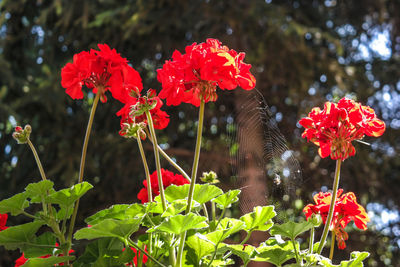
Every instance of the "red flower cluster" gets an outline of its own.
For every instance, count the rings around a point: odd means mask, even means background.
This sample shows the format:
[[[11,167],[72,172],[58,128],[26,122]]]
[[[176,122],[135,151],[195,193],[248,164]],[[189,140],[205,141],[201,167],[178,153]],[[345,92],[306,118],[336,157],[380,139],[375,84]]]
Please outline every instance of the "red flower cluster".
[[[157,97],[155,91],[151,88],[148,93],[148,97],[140,97],[136,98],[130,96],[128,101],[123,108],[116,113],[117,116],[121,116],[121,123],[120,121],[121,128],[120,135],[123,136],[127,134],[126,128],[131,124],[138,124],[144,122],[147,126],[147,118],[145,113],[144,115],[144,109],[154,106],[150,111],[154,125],[154,129],[162,129],[166,128],[169,122],[169,115],[164,111],[160,109],[163,103],[159,97]],[[141,115],[134,115],[139,114]]]
[[[161,171],[162,179],[164,188],[165,188],[171,185],[180,185],[189,184],[189,181],[183,177],[184,176],[178,174],[174,174],[173,172],[166,170],[162,168]],[[155,170],[150,176],[153,200],[155,198],[154,197],[160,194],[159,190],[159,186],[157,177],[157,173]],[[141,200],[142,204],[148,202],[149,200],[147,190],[147,182],[145,179],[143,182],[144,188],[141,189],[137,196],[139,200]]]
[[[322,111],[317,107],[312,109],[308,116],[298,121],[305,129],[302,136],[320,147],[319,154],[322,158],[329,156],[333,159],[339,159],[343,160],[355,154],[355,147],[350,143],[354,140],[362,139],[365,135],[377,137],[382,135],[385,130],[385,123],[376,117],[374,110],[367,106],[362,106],[361,104],[346,98],[342,98],[337,104],[326,102]]]
[[[333,219],[330,226],[330,230],[335,232],[336,239],[338,243],[338,248],[343,250],[346,246],[345,242],[348,238],[348,235],[344,229],[350,221],[354,221],[356,227],[362,230],[367,230],[367,223],[370,220],[364,208],[357,203],[356,197],[352,191],[341,196],[343,190],[339,189],[337,193],[337,199],[335,203]],[[307,220],[314,214],[320,214],[325,225],[326,222],[332,197],[332,193],[326,193],[320,192],[313,197],[316,204],[308,204],[303,210],[307,219]]]
[[[255,86],[255,78],[250,72],[251,65],[243,63],[245,53],[238,53],[221,44],[221,42],[215,39],[207,39],[205,43],[194,43],[185,49],[185,55],[176,50],[172,56],[172,60],[166,61],[162,69],[157,70],[157,75],[158,81],[162,83],[162,89],[159,96],[167,101],[167,105],[179,105],[181,102],[190,103],[198,107],[201,100],[207,102],[217,100],[216,85],[223,89],[231,90],[239,86],[246,90],[252,90]]]
[[[133,262],[131,262],[125,265],[131,267],[138,266],[138,259],[140,256],[141,252],[132,247],[130,247],[131,249],[135,254],[134,258],[133,259],[134,266],[132,263]],[[147,262],[148,258],[146,255],[143,255],[142,262],[144,265]],[[145,245],[145,250],[147,253],[147,249]],[[124,247],[123,252],[125,249]]]
[[[82,85],[92,88],[95,94],[98,90],[102,90],[101,95],[102,102],[106,102],[105,92],[109,90],[114,98],[124,103],[129,96],[132,90],[139,93],[143,88],[141,78],[138,72],[128,65],[128,61],[117,53],[115,49],[110,49],[108,45],[104,44],[98,44],[100,51],[94,50],[93,49],[88,52],[84,51],[73,56],[73,63],[67,63],[61,73],[62,79],[61,84],[66,89],[66,93],[73,99],[83,99]]]
[[[6,225],[8,217],[8,214],[0,214],[0,231],[2,231],[8,228]]]
[[[24,257],[24,253],[23,252],[22,256],[15,261],[15,266],[13,267],[17,267],[22,266],[28,261],[28,259]],[[38,258],[48,258],[53,255],[45,255],[40,257]],[[54,266],[64,266],[64,263],[60,263],[56,265]],[[74,253],[75,251],[71,249],[69,252],[70,253]],[[56,244],[57,248],[59,245],[57,242]],[[63,256],[63,254],[59,254],[59,256]]]

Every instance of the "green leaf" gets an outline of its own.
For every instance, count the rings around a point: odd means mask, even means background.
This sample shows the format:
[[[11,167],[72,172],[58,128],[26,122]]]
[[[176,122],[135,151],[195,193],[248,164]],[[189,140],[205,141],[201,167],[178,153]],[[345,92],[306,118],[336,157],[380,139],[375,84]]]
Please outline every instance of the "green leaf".
[[[93,239],[103,237],[115,237],[120,238],[124,240],[128,238],[131,234],[138,230],[139,226],[141,222],[142,218],[134,218],[130,219],[123,220],[109,219],[105,219],[98,223],[89,227],[78,230],[74,235],[74,238],[78,240],[83,239]]]
[[[218,196],[224,192],[218,187],[213,185],[205,184],[196,184],[195,187],[193,197],[194,200],[201,204],[203,204]],[[165,192],[165,196],[168,202],[172,202],[179,199],[187,199],[190,185],[185,183],[185,185],[179,186],[172,185],[166,188]]]
[[[116,238],[102,238],[94,241],[90,243],[86,246],[85,251],[81,257],[74,263],[74,267],[86,267],[90,266],[97,267],[122,266],[120,262],[125,263],[125,257],[128,257],[127,253],[133,253],[132,249],[125,249],[126,253],[122,251],[124,247],[122,242]],[[131,258],[128,261],[133,259],[134,255],[131,254]]]
[[[293,258],[295,258],[295,254],[293,245],[291,241],[288,241],[282,244],[276,244],[272,246],[269,246],[264,244],[260,245],[260,247],[256,249],[258,253],[256,257],[251,260],[258,261],[266,261],[274,264],[278,266],[280,266],[287,261]]]
[[[243,215],[243,216],[239,218],[244,222],[246,226],[244,230],[248,231],[246,232],[251,232],[255,230],[262,231],[266,231],[273,226],[273,223],[271,219],[277,214],[274,210],[274,206],[256,206],[258,207],[254,207],[253,212]]]
[[[15,195],[7,199],[0,201],[0,213],[9,213],[13,216],[16,216],[22,213],[23,213],[24,209],[28,207],[29,205],[29,201],[27,200],[28,196],[25,192],[23,192]]]
[[[272,235],[280,235],[284,237],[286,237],[292,240],[294,240],[297,236],[306,231],[310,230],[313,226],[314,225],[310,222],[305,222],[297,223],[290,221],[289,222],[279,225],[274,225],[270,231],[271,236]]]
[[[32,183],[28,185],[25,189],[25,191],[28,197],[31,198],[31,203],[38,203],[42,201],[42,197],[44,199],[47,195],[49,191],[54,188],[53,187],[54,183],[52,181],[48,180],[43,180],[41,181],[36,183]]]
[[[364,266],[363,261],[365,259],[370,255],[368,252],[365,252],[353,251],[350,256],[350,260],[341,262],[340,265],[333,265],[329,259],[323,259],[319,262],[325,265],[323,266],[330,267],[360,267]]]
[[[56,238],[53,233],[49,232],[45,232],[45,233],[41,235],[35,240],[34,244],[38,245],[42,245],[40,246],[29,246],[23,251],[26,258],[33,258],[42,256],[46,255],[50,255],[54,253],[53,252],[54,248],[50,247],[43,247],[43,245],[51,246],[55,246],[56,242]]]
[[[166,210],[161,216],[161,217],[165,217],[177,215],[178,214],[184,210],[186,210],[185,209],[187,205],[187,200],[181,199],[180,199],[173,202],[169,205],[168,206]]]
[[[246,226],[244,222],[240,220],[232,218],[223,218],[218,226],[218,231],[214,231],[216,232],[220,231],[222,233],[219,239],[219,242],[221,242],[227,238],[231,235],[241,230],[245,229]]]
[[[215,248],[215,243],[208,239],[208,237],[199,233],[197,233],[194,235],[187,238],[186,244],[194,250],[196,255],[197,255],[197,261],[200,261],[203,256],[209,255],[214,252]]]
[[[18,248],[23,249],[27,243],[34,243],[35,238],[35,234],[38,230],[44,223],[40,221],[36,221],[24,224],[16,226],[10,227],[0,232],[0,245],[4,245],[6,249],[12,250]]]
[[[208,227],[208,224],[205,222],[206,218],[202,216],[196,215],[192,213],[186,214],[188,215],[183,215],[179,214],[174,216],[168,217],[159,225],[147,231],[148,232],[160,231],[169,233],[180,234],[188,230],[193,229],[198,229]]]
[[[83,182],[83,183],[76,184],[70,188],[63,189],[55,192],[46,197],[46,201],[49,203],[57,204],[61,206],[62,207],[66,207],[71,206],[89,190],[94,187],[92,185],[87,182]]]
[[[241,191],[239,190],[229,190],[229,191],[219,196],[211,201],[216,203],[218,208],[222,209],[229,208],[231,205],[239,200],[238,195],[239,195]]]
[[[250,245],[241,245],[237,244],[233,245],[228,244],[224,244],[224,245],[219,251],[223,252],[230,251],[235,255],[236,255],[242,259],[244,266],[251,260],[251,258],[255,257],[256,249],[254,246]]]
[[[103,210],[100,211],[86,219],[85,220],[86,223],[90,225],[96,224],[105,219],[114,219],[123,220],[125,219],[142,217],[146,212],[145,213],[145,208],[143,205],[135,203],[136,204],[129,205],[131,204],[122,204],[114,205],[107,209]]]
[[[65,262],[68,260],[73,260],[76,258],[73,256],[51,256],[47,258],[31,258],[23,265],[21,266],[26,267],[35,267],[52,266],[56,264]]]

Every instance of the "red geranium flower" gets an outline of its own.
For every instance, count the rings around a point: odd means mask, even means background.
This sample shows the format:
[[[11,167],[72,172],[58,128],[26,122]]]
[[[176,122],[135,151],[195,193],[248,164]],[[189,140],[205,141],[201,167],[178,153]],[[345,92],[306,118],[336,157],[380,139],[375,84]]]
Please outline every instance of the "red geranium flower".
[[[319,155],[323,158],[329,156],[333,159],[339,159],[343,160],[355,154],[355,149],[351,142],[354,140],[362,139],[365,135],[377,137],[382,135],[385,130],[385,123],[376,117],[374,110],[367,106],[362,106],[361,104],[346,98],[342,98],[337,104],[326,102],[322,111],[317,107],[312,109],[308,116],[300,120],[299,123],[306,128],[301,137],[309,139],[308,140],[319,146]]]
[[[13,267],[18,267],[23,265],[28,261],[27,257],[26,259],[23,252],[22,256],[15,261],[15,266]],[[43,255],[45,256],[41,256],[38,258],[48,258],[53,255]],[[64,263],[60,263],[56,265],[54,266],[64,266]],[[69,252],[70,254],[75,252],[72,248]],[[60,246],[58,245],[60,244],[56,243],[56,247]],[[63,254],[59,254],[58,256],[64,256]]]
[[[104,44],[98,44],[100,51],[94,50],[93,49],[88,52],[84,51],[73,56],[73,63],[67,63],[63,68],[61,73],[62,79],[61,84],[66,89],[66,93],[73,99],[83,99],[82,85],[93,89],[94,94],[99,89],[103,90],[101,97],[102,102],[106,102],[105,92],[108,90],[111,92],[113,97],[122,102],[125,103],[132,90],[139,91],[143,88],[141,79],[138,72],[128,65],[128,61],[117,53],[115,49],[110,49],[108,45]]]
[[[6,225],[8,217],[8,214],[0,214],[0,231],[2,231],[8,228]]]
[[[343,249],[347,246],[344,241],[348,239],[348,235],[344,229],[350,221],[354,221],[356,227],[362,230],[367,230],[367,224],[370,220],[364,208],[358,204],[355,196],[353,192],[351,192],[341,195],[344,190],[339,189],[337,193],[337,199],[335,203],[334,213],[332,221],[330,226],[330,230],[335,232],[335,234],[339,249]],[[326,223],[331,201],[332,194],[328,192],[326,193],[320,192],[313,197],[316,204],[308,204],[303,210],[307,219],[307,220],[314,214],[320,214],[324,224]]]
[[[163,103],[161,99],[157,97],[154,90],[150,89],[148,93],[148,97],[129,97],[124,107],[116,113],[117,116],[121,116],[121,122],[120,120],[121,130],[119,133],[122,136],[126,135],[127,125],[143,123],[147,126],[147,117],[145,113],[144,114],[144,109],[151,107],[155,102],[155,105],[150,111],[155,129],[162,129],[166,128],[169,123],[169,116],[166,112],[161,110]],[[140,114],[135,116],[135,113]]]
[[[198,107],[201,100],[207,101],[217,101],[216,87],[218,86],[222,89],[232,90],[239,86],[246,90],[252,90],[255,86],[255,78],[250,72],[251,65],[243,63],[245,53],[238,53],[221,44],[221,42],[215,39],[207,39],[205,43],[194,43],[190,46],[186,46],[185,55],[176,50],[172,56],[172,60],[165,62],[162,69],[157,70],[157,80],[162,83],[162,89],[159,96],[167,101],[167,105],[179,105],[181,102],[190,103]]]
[[[161,171],[162,179],[164,188],[165,188],[171,185],[180,185],[189,184],[189,181],[183,177],[184,176],[178,174],[174,174],[173,172],[166,170],[162,168]],[[157,171],[154,171],[150,176],[150,177],[152,192],[153,199],[155,198],[154,197],[160,194],[157,176]],[[138,199],[142,201],[142,205],[143,203],[147,203],[149,201],[147,191],[147,182],[145,179],[143,182],[144,188],[142,188],[138,194]]]
[[[131,266],[129,267],[137,266],[138,260],[138,259],[140,256],[142,252],[135,249],[136,248],[130,247],[131,249],[135,254],[135,255],[133,259],[134,266],[132,263],[132,262],[127,263],[126,266]],[[145,264],[147,262],[148,258],[145,254],[144,254],[142,258],[142,263]],[[147,253],[147,248],[145,245],[145,250]],[[125,249],[124,247],[123,252]]]

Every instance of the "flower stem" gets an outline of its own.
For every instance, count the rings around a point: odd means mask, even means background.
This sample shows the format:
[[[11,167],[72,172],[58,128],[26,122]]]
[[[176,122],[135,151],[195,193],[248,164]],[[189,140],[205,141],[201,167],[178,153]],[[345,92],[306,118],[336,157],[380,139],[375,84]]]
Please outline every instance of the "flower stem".
[[[300,264],[299,254],[297,250],[296,243],[294,239],[291,239],[293,245],[296,258],[296,263],[299,264]]]
[[[330,250],[329,259],[332,260],[334,252],[335,240],[335,233],[333,230],[332,233],[331,246]]]
[[[88,143],[89,141],[90,134],[93,123],[94,116],[96,111],[97,105],[103,90],[102,88],[98,88],[98,90],[92,106],[86,131],[82,152],[78,182],[81,183],[83,180],[84,169]],[[78,209],[79,207],[79,199],[78,199],[75,204],[73,212],[69,226],[67,241],[70,245],[71,244],[72,236]]]
[[[167,209],[165,196],[163,183],[162,178],[161,170],[161,166],[159,154],[157,147],[157,145],[158,145],[153,122],[152,117],[149,111],[146,111],[146,114],[149,128],[150,132],[153,141],[153,148],[155,157],[155,161],[157,173],[158,182],[160,194],[163,210],[164,211]],[[152,185],[148,184],[148,187]]]
[[[28,137],[27,141],[28,145],[29,145],[31,150],[32,150],[35,160],[39,169],[42,180],[46,180],[46,176],[43,168],[39,157],[37,152],[33,144]]]
[[[190,182],[191,180],[189,176],[174,160],[170,158],[166,152],[158,145],[157,144],[157,148],[160,154],[175,168]],[[147,134],[150,141],[153,143],[153,141],[150,134],[147,132],[147,128],[146,130]]]
[[[333,185],[333,189],[330,206],[328,216],[324,227],[323,234],[321,238],[317,253],[320,255],[324,247],[328,234],[331,222],[332,222],[334,212],[335,204],[337,196],[337,192],[339,184],[340,175],[341,161],[339,158],[336,162],[335,176]]]
[[[315,229],[314,225],[311,229],[310,233],[309,248],[308,254],[312,254],[313,252],[314,237]]]
[[[204,116],[205,102],[202,100],[200,103],[199,114],[197,134],[195,153],[192,170],[191,176],[191,180],[189,190],[187,206],[185,213],[188,214],[191,210],[192,201],[195,187],[196,178],[198,167],[199,160],[201,147],[202,135]],[[180,242],[178,251],[177,262],[177,266],[180,267],[182,266],[182,258],[183,252],[186,236],[186,231],[180,235]]]
[[[138,145],[141,156],[143,163],[146,177],[147,187],[148,198],[149,202],[151,202],[153,201],[152,194],[152,190],[151,186],[150,175],[148,166],[146,158],[142,144],[141,140],[139,135],[138,134],[137,141]]]

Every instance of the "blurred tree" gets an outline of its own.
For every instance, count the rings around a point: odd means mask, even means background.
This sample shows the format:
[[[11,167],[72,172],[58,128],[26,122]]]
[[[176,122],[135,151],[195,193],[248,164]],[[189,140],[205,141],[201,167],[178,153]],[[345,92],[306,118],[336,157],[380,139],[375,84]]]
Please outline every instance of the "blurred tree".
[[[294,0],[279,1],[161,0],[96,1],[60,0],[1,0],[0,8],[0,199],[22,190],[28,182],[40,179],[32,155],[27,147],[17,145],[11,138],[12,127],[16,124],[32,124],[32,140],[37,147],[49,177],[59,186],[69,185],[76,181],[84,132],[93,95],[89,93],[83,101],[72,101],[60,86],[60,69],[75,53],[92,48],[98,43],[107,43],[130,60],[133,66],[141,73],[145,87],[160,89],[155,72],[176,48],[182,52],[186,45],[214,36],[234,50],[247,51],[246,61],[253,65],[252,70],[257,79],[257,88],[264,94],[281,131],[287,139],[289,148],[300,152],[298,159],[302,168],[304,183],[296,189],[304,204],[311,201],[311,194],[325,186],[330,189],[334,165],[332,160],[318,158],[316,147],[301,140],[301,130],[295,123],[314,106],[321,106],[325,100],[336,100],[346,94],[374,107],[387,123],[387,133],[377,141],[371,139],[371,147],[357,145],[357,157],[346,160],[342,173],[341,187],[357,194],[372,216],[373,222],[366,233],[352,233],[346,250],[338,253],[338,257],[347,258],[350,250],[367,250],[372,253],[367,266],[395,265],[399,254],[400,159],[397,155],[400,149],[399,131],[400,127],[400,2],[385,0],[378,1]],[[78,222],[83,223],[83,218],[110,204],[135,201],[144,176],[135,143],[118,137],[119,119],[113,115],[122,105],[111,99],[98,108],[88,152],[86,179],[97,187],[82,200]],[[216,169],[227,188],[230,180],[229,154],[216,154],[214,150],[223,151],[232,121],[241,110],[235,110],[237,98],[233,92],[221,92],[217,102],[207,106],[204,144],[201,170]],[[166,109],[171,117],[171,125],[161,133],[160,140],[187,171],[191,165],[197,110],[187,105]],[[1,265],[8,266],[19,255],[15,253],[2,253]],[[301,217],[301,205],[293,205],[287,216]],[[21,218],[11,218],[10,223],[19,223]],[[149,156],[152,148],[147,144]]]

